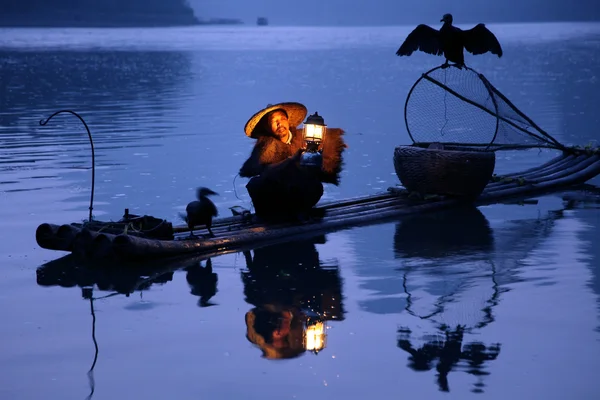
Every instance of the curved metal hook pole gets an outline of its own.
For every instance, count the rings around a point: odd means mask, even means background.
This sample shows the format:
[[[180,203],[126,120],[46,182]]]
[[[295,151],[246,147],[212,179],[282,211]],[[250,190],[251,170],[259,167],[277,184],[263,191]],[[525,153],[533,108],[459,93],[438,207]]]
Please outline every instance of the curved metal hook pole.
[[[40,120],[39,123],[42,126],[46,125],[53,117],[61,113],[67,112],[77,117],[83,124],[87,132],[89,139],[91,147],[92,157],[92,174],[91,193],[89,211],[89,222],[93,221],[92,220],[92,214],[94,193],[95,181],[95,154],[92,136],[87,124],[81,116],[75,112],[70,110],[61,110],[54,113],[44,120],[44,119]]]

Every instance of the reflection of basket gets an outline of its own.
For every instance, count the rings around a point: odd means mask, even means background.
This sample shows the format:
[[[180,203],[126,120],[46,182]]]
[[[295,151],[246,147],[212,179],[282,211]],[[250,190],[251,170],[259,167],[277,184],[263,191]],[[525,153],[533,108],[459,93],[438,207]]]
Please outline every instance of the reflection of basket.
[[[441,194],[471,198],[479,196],[491,178],[495,167],[495,153],[491,151],[472,150],[466,150],[456,147],[445,145],[444,149],[424,148],[416,146],[400,146],[395,148],[394,155],[394,167],[401,182],[407,190],[427,194]]]
[[[428,259],[446,260],[450,257],[463,259],[467,257],[479,258],[482,253],[490,253],[494,247],[494,237],[488,221],[481,211],[473,205],[465,207],[459,207],[432,213],[418,214],[404,217],[396,226],[393,243],[396,258],[409,258],[418,257]],[[460,235],[456,234],[456,228],[460,226]]]

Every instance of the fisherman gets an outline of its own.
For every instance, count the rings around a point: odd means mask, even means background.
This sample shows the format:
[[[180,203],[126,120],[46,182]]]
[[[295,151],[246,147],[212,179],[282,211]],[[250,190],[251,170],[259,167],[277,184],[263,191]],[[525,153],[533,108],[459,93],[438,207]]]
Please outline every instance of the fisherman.
[[[251,178],[246,187],[254,205],[256,216],[266,221],[297,220],[306,220],[310,211],[317,203],[323,195],[323,183],[339,184],[343,161],[342,153],[347,146],[342,138],[344,131],[338,128],[329,128],[321,146],[323,159],[322,167],[318,170],[300,165],[300,159],[304,150],[304,141],[302,130],[297,128],[304,120],[308,112],[304,105],[294,102],[286,102],[268,106],[254,114],[247,122],[244,129],[247,136],[257,140],[249,158],[243,164],[239,172],[240,177]]]

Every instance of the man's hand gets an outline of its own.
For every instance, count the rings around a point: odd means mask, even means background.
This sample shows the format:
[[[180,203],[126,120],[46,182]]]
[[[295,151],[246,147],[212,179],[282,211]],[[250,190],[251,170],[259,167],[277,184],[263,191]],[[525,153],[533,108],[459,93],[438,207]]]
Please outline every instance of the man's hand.
[[[298,149],[294,155],[292,156],[292,160],[295,162],[299,162],[304,151],[304,149]]]

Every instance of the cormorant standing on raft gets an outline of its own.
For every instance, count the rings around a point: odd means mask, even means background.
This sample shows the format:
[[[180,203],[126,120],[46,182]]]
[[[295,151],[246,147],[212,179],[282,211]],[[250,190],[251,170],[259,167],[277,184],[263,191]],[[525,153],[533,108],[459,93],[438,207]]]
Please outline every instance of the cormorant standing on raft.
[[[218,216],[218,211],[215,205],[207,196],[212,195],[219,195],[210,189],[203,187],[199,187],[197,190],[197,201],[193,201],[188,204],[186,208],[186,214],[180,213],[180,217],[186,222],[190,231],[190,237],[195,237],[193,230],[194,226],[201,225],[205,225],[211,237],[215,236],[211,230],[212,222],[212,218]]]
[[[441,66],[446,69],[451,61],[459,68],[465,67],[463,48],[474,55],[478,55],[490,52],[501,58],[503,51],[501,46],[494,34],[482,23],[477,24],[476,26],[468,30],[463,30],[452,25],[453,19],[452,14],[445,14],[439,22],[445,22],[439,31],[427,25],[423,24],[418,25],[407,37],[395,54],[399,56],[410,56],[414,51],[419,50],[432,55],[444,55],[447,61]]]

